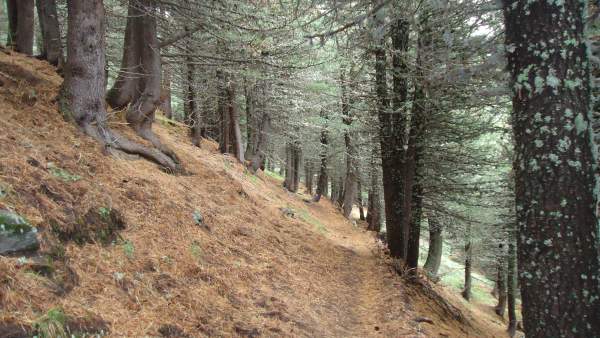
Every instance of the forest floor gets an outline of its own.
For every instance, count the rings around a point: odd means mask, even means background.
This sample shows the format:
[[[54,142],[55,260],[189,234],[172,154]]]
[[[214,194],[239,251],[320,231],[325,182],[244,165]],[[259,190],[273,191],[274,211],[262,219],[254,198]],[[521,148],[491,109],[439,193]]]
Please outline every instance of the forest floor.
[[[107,156],[96,142],[83,135],[57,112],[55,98],[62,79],[44,62],[0,50],[0,209],[16,210],[38,228],[42,241],[41,254],[50,257],[50,273],[32,269],[34,257],[0,257],[0,337],[49,329],[47,323],[55,319],[57,311],[67,315],[60,322],[71,331],[105,333],[112,337],[233,337],[505,337],[504,322],[490,315],[489,309],[465,306],[452,291],[424,280],[410,282],[397,274],[375,235],[345,219],[326,198],[319,203],[305,203],[306,195],[286,193],[278,179],[263,173],[253,175],[229,156],[219,154],[215,143],[205,140],[200,148],[190,145],[185,128],[163,121],[154,127],[158,135],[177,152],[190,174],[180,176],[168,175],[146,160]],[[77,234],[78,229],[101,224],[94,215],[114,214],[125,226],[103,244],[97,237],[75,243],[64,233]],[[111,127],[138,141],[125,125],[121,112],[111,114]]]

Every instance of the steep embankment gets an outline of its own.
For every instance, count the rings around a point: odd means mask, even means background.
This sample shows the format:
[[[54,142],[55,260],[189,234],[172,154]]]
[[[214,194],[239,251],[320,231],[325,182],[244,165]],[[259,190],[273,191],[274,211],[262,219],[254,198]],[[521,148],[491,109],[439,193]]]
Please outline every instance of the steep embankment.
[[[255,176],[248,173],[230,157],[218,154],[213,143],[205,141],[200,149],[191,145],[184,130],[176,126],[158,125],[154,128],[163,140],[176,150],[191,175],[173,176],[162,172],[148,161],[106,156],[98,144],[80,133],[57,113],[54,97],[62,80],[46,63],[0,50],[0,209],[11,209],[24,216],[40,230],[43,257],[48,259],[40,269],[39,258],[0,257],[0,336],[36,329],[58,332],[61,321],[73,331],[106,332],[115,337],[161,336],[184,337],[219,336],[396,337],[434,336],[485,337],[501,331],[499,327],[481,329],[463,308],[464,323],[452,317],[459,310],[444,308],[428,287],[406,283],[392,271],[373,235],[346,221],[328,201],[306,205],[300,195],[286,193],[276,179],[260,174]],[[123,222],[126,227],[113,236],[110,229],[97,234],[81,231]],[[133,138],[118,114],[113,114],[110,126]],[[293,217],[281,211],[281,207],[293,210]],[[433,324],[417,320],[426,316]]]

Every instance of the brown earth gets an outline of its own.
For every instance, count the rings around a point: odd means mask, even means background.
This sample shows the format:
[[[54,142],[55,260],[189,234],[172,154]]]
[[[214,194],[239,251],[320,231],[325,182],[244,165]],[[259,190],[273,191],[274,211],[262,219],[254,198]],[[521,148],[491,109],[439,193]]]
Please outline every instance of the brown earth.
[[[374,235],[344,219],[328,200],[309,204],[303,202],[304,195],[285,193],[279,181],[262,173],[251,175],[231,157],[219,154],[214,143],[205,140],[200,149],[191,145],[182,126],[163,123],[155,125],[156,134],[177,152],[190,174],[183,176],[168,175],[146,160],[106,156],[101,146],[79,132],[76,127],[64,121],[58,112],[54,98],[62,80],[47,63],[0,50],[0,186],[6,193],[0,200],[0,208],[10,208],[23,215],[39,228],[43,240],[42,251],[51,254],[57,268],[50,277],[30,272],[15,257],[0,257],[0,328],[31,327],[51,308],[62,308],[69,318],[95,318],[108,325],[111,337],[169,336],[188,337],[500,337],[505,336],[503,324],[480,318],[456,301],[442,288],[425,282],[408,282],[397,274]],[[97,224],[87,216],[97,211],[100,215],[108,211],[117,212],[126,226],[103,244],[99,236],[76,242],[59,242],[59,234]],[[111,120],[112,127],[135,139],[124,123],[121,114],[113,113]],[[195,224],[194,211],[203,215],[203,225]],[[294,217],[285,216],[281,208],[293,209]],[[449,305],[440,295],[451,300]]]

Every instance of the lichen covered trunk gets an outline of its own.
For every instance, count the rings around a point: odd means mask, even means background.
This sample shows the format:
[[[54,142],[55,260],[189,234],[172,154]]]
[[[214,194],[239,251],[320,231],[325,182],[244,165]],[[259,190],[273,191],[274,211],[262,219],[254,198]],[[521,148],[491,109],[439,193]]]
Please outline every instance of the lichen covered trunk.
[[[594,175],[597,170],[596,149],[593,142],[590,85],[590,64],[584,31],[586,18],[585,14],[587,2],[574,0],[539,2],[504,0],[507,55],[513,93],[513,123],[516,157],[514,163],[517,219],[519,231],[518,242],[519,275],[523,305],[523,319],[525,334],[529,337],[596,337],[600,331],[600,267],[598,253],[598,224],[596,215],[597,179]]]

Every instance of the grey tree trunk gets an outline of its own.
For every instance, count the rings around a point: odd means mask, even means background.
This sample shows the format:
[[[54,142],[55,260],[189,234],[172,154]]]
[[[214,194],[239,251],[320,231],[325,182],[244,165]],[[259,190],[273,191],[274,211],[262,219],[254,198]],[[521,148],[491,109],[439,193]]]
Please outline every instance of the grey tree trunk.
[[[471,268],[472,270],[472,258],[471,227],[470,222],[467,226],[465,241],[465,255],[464,278],[464,288],[462,292],[462,296],[465,300],[470,301],[471,297],[472,281]]]
[[[319,154],[320,158],[320,162],[319,175],[317,183],[316,194],[312,201],[319,202],[322,195],[327,195],[328,185],[328,132],[327,128],[328,118],[327,114],[323,111],[321,111],[320,116],[324,121],[320,137],[320,150]]]
[[[235,103],[235,83],[233,77],[230,77],[227,89],[229,121],[230,125],[232,140],[232,149],[235,156],[239,162],[244,163],[244,156],[242,136],[241,132],[240,123],[240,118],[238,110]]]
[[[508,332],[511,337],[515,336],[517,325],[516,309],[517,287],[517,267],[516,232],[515,225],[511,224],[509,231],[508,242],[508,251],[507,258],[508,262],[507,267],[507,294],[508,316],[509,321],[508,326]]]
[[[9,26],[7,45],[12,47],[16,51],[28,55],[33,55],[34,25],[34,0],[7,0],[7,10]]]
[[[497,267],[497,275],[498,297],[498,303],[495,308],[495,312],[498,316],[503,317],[504,315],[507,303],[507,295],[506,272],[506,254],[502,244],[500,244],[499,248],[501,252],[498,258]]]
[[[159,108],[163,113],[169,119],[173,118],[172,104],[171,81],[171,66],[163,64],[163,71],[160,101],[161,102]]]
[[[438,272],[440,267],[443,250],[443,226],[434,211],[428,214],[429,234],[429,245],[427,258],[423,268],[428,274],[428,275],[434,279],[437,279]]]
[[[64,60],[61,37],[60,25],[55,0],[36,0],[36,3],[40,27],[42,35],[43,50],[42,57],[61,71],[64,64]]]
[[[365,215],[363,202],[362,193],[362,183],[360,179],[358,179],[357,186],[357,202],[359,210],[359,219],[361,220],[365,220]]]

